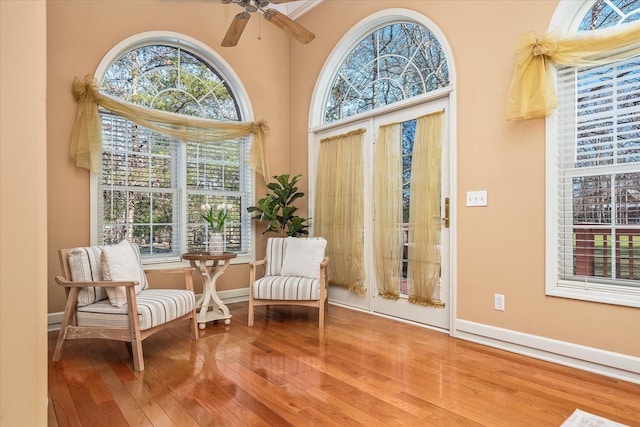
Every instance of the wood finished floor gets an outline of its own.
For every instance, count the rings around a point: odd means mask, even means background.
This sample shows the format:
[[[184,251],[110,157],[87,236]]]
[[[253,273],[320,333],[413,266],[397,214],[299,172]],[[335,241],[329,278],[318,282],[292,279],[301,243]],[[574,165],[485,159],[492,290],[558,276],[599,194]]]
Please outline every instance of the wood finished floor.
[[[257,307],[255,327],[247,328],[247,303],[230,304],[233,317],[230,326],[209,323],[198,342],[191,341],[185,327],[169,328],[144,341],[145,372],[135,373],[124,343],[101,340],[68,341],[62,361],[53,363],[51,357],[57,333],[49,333],[49,426],[62,426],[470,426],[559,426],[576,408],[632,426],[640,426],[640,385],[633,384],[451,338],[444,334],[335,306],[329,307],[325,332],[317,330],[317,310],[299,307]]]

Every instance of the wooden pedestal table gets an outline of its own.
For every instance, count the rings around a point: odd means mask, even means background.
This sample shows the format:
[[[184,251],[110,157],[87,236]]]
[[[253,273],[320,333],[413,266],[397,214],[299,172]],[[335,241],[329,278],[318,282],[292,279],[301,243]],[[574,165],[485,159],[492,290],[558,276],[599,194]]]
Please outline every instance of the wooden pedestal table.
[[[222,301],[217,294],[216,287],[216,281],[222,275],[229,265],[231,260],[237,256],[235,253],[225,252],[220,255],[212,255],[207,252],[190,252],[182,255],[182,258],[189,261],[192,267],[200,269],[203,281],[203,294],[196,304],[199,309],[197,320],[200,329],[204,329],[207,322],[218,320],[224,320],[225,325],[229,325],[232,317],[228,308]]]

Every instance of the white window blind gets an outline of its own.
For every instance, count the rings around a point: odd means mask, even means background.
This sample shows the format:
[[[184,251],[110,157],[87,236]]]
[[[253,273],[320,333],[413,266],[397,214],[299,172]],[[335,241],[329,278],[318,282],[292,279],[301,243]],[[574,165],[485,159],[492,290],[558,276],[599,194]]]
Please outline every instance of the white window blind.
[[[559,283],[568,286],[592,285],[596,288],[640,289],[640,57],[593,67],[558,67],[557,76],[559,107],[556,115],[557,145],[557,267]]]
[[[205,250],[209,230],[207,225],[200,215],[200,206],[205,203],[215,206],[222,204],[230,207],[225,225],[225,250],[243,254],[250,254],[250,219],[246,209],[250,205],[251,195],[249,191],[251,175],[250,164],[250,138],[241,138],[236,140],[213,143],[186,143],[186,185],[188,220],[187,245],[190,251]]]
[[[230,207],[224,230],[225,250],[247,256],[250,251],[250,219],[246,209],[251,201],[250,138],[211,143],[183,142],[139,126],[123,118],[105,111],[101,113],[103,128],[103,151],[99,189],[100,196],[98,210],[99,244],[115,244],[126,238],[140,246],[141,253],[145,258],[178,259],[181,253],[208,250],[209,227],[200,214],[200,206],[205,203],[215,206],[222,204]]]
[[[178,169],[178,142],[167,136],[159,134],[137,125],[126,119],[105,111],[101,112],[103,130],[103,150],[99,188],[98,213],[99,244],[116,244],[125,238],[138,244],[143,255],[153,257],[180,256],[180,245],[176,244],[179,240],[181,226]]]

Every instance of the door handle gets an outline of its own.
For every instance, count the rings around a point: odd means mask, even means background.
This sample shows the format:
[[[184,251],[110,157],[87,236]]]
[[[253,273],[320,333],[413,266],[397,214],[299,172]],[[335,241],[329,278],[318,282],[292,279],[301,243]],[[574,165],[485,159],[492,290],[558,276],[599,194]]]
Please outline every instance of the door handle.
[[[450,200],[449,198],[445,198],[445,206],[444,219],[443,217],[444,223],[444,227],[449,229],[450,225]]]
[[[434,216],[434,220],[439,221],[443,224],[445,228],[449,228],[450,226],[450,220],[449,216],[450,212],[450,199],[445,197],[444,217]]]

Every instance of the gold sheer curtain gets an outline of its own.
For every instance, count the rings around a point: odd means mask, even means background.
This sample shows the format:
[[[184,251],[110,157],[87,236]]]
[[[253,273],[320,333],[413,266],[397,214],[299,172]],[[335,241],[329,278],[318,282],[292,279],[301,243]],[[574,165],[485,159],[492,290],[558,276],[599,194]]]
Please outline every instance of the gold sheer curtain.
[[[317,192],[314,216],[314,234],[324,237],[327,241],[326,252],[331,261],[328,268],[329,284],[347,288],[359,294],[367,292],[364,286],[364,245],[363,241],[364,223],[364,160],[363,156],[364,128],[348,133],[321,140],[318,167]]]
[[[96,80],[91,76],[86,76],[82,81],[76,77],[73,84],[73,94],[78,104],[76,117],[71,136],[70,155],[76,161],[76,165],[97,173],[99,168],[102,146],[102,128],[98,105],[147,128],[181,139],[200,142],[215,142],[253,135],[253,141],[251,151],[251,166],[254,171],[262,175],[266,182],[270,176],[264,150],[264,138],[268,129],[265,122],[229,122],[209,120],[150,109],[115,99],[99,92]]]
[[[402,214],[402,177],[401,126],[398,122],[380,127],[375,150],[373,212],[374,263],[378,293],[382,298],[398,299],[401,280],[402,249],[403,245]]]
[[[438,307],[445,307],[439,299],[440,266],[441,262],[441,242],[440,238],[441,222],[440,216],[442,140],[442,132],[444,113],[442,111],[417,118],[415,138],[413,146],[410,193],[410,202],[408,264],[408,282],[409,302],[422,305]]]
[[[516,44],[516,63],[507,101],[507,119],[528,119],[546,117],[557,105],[557,98],[550,68],[551,63],[570,66],[591,66],[625,59],[640,55],[640,22],[634,22],[617,27],[583,32],[563,37],[554,33],[548,33],[539,38],[532,32],[523,35]],[[604,53],[608,53],[606,59],[597,58]]]

